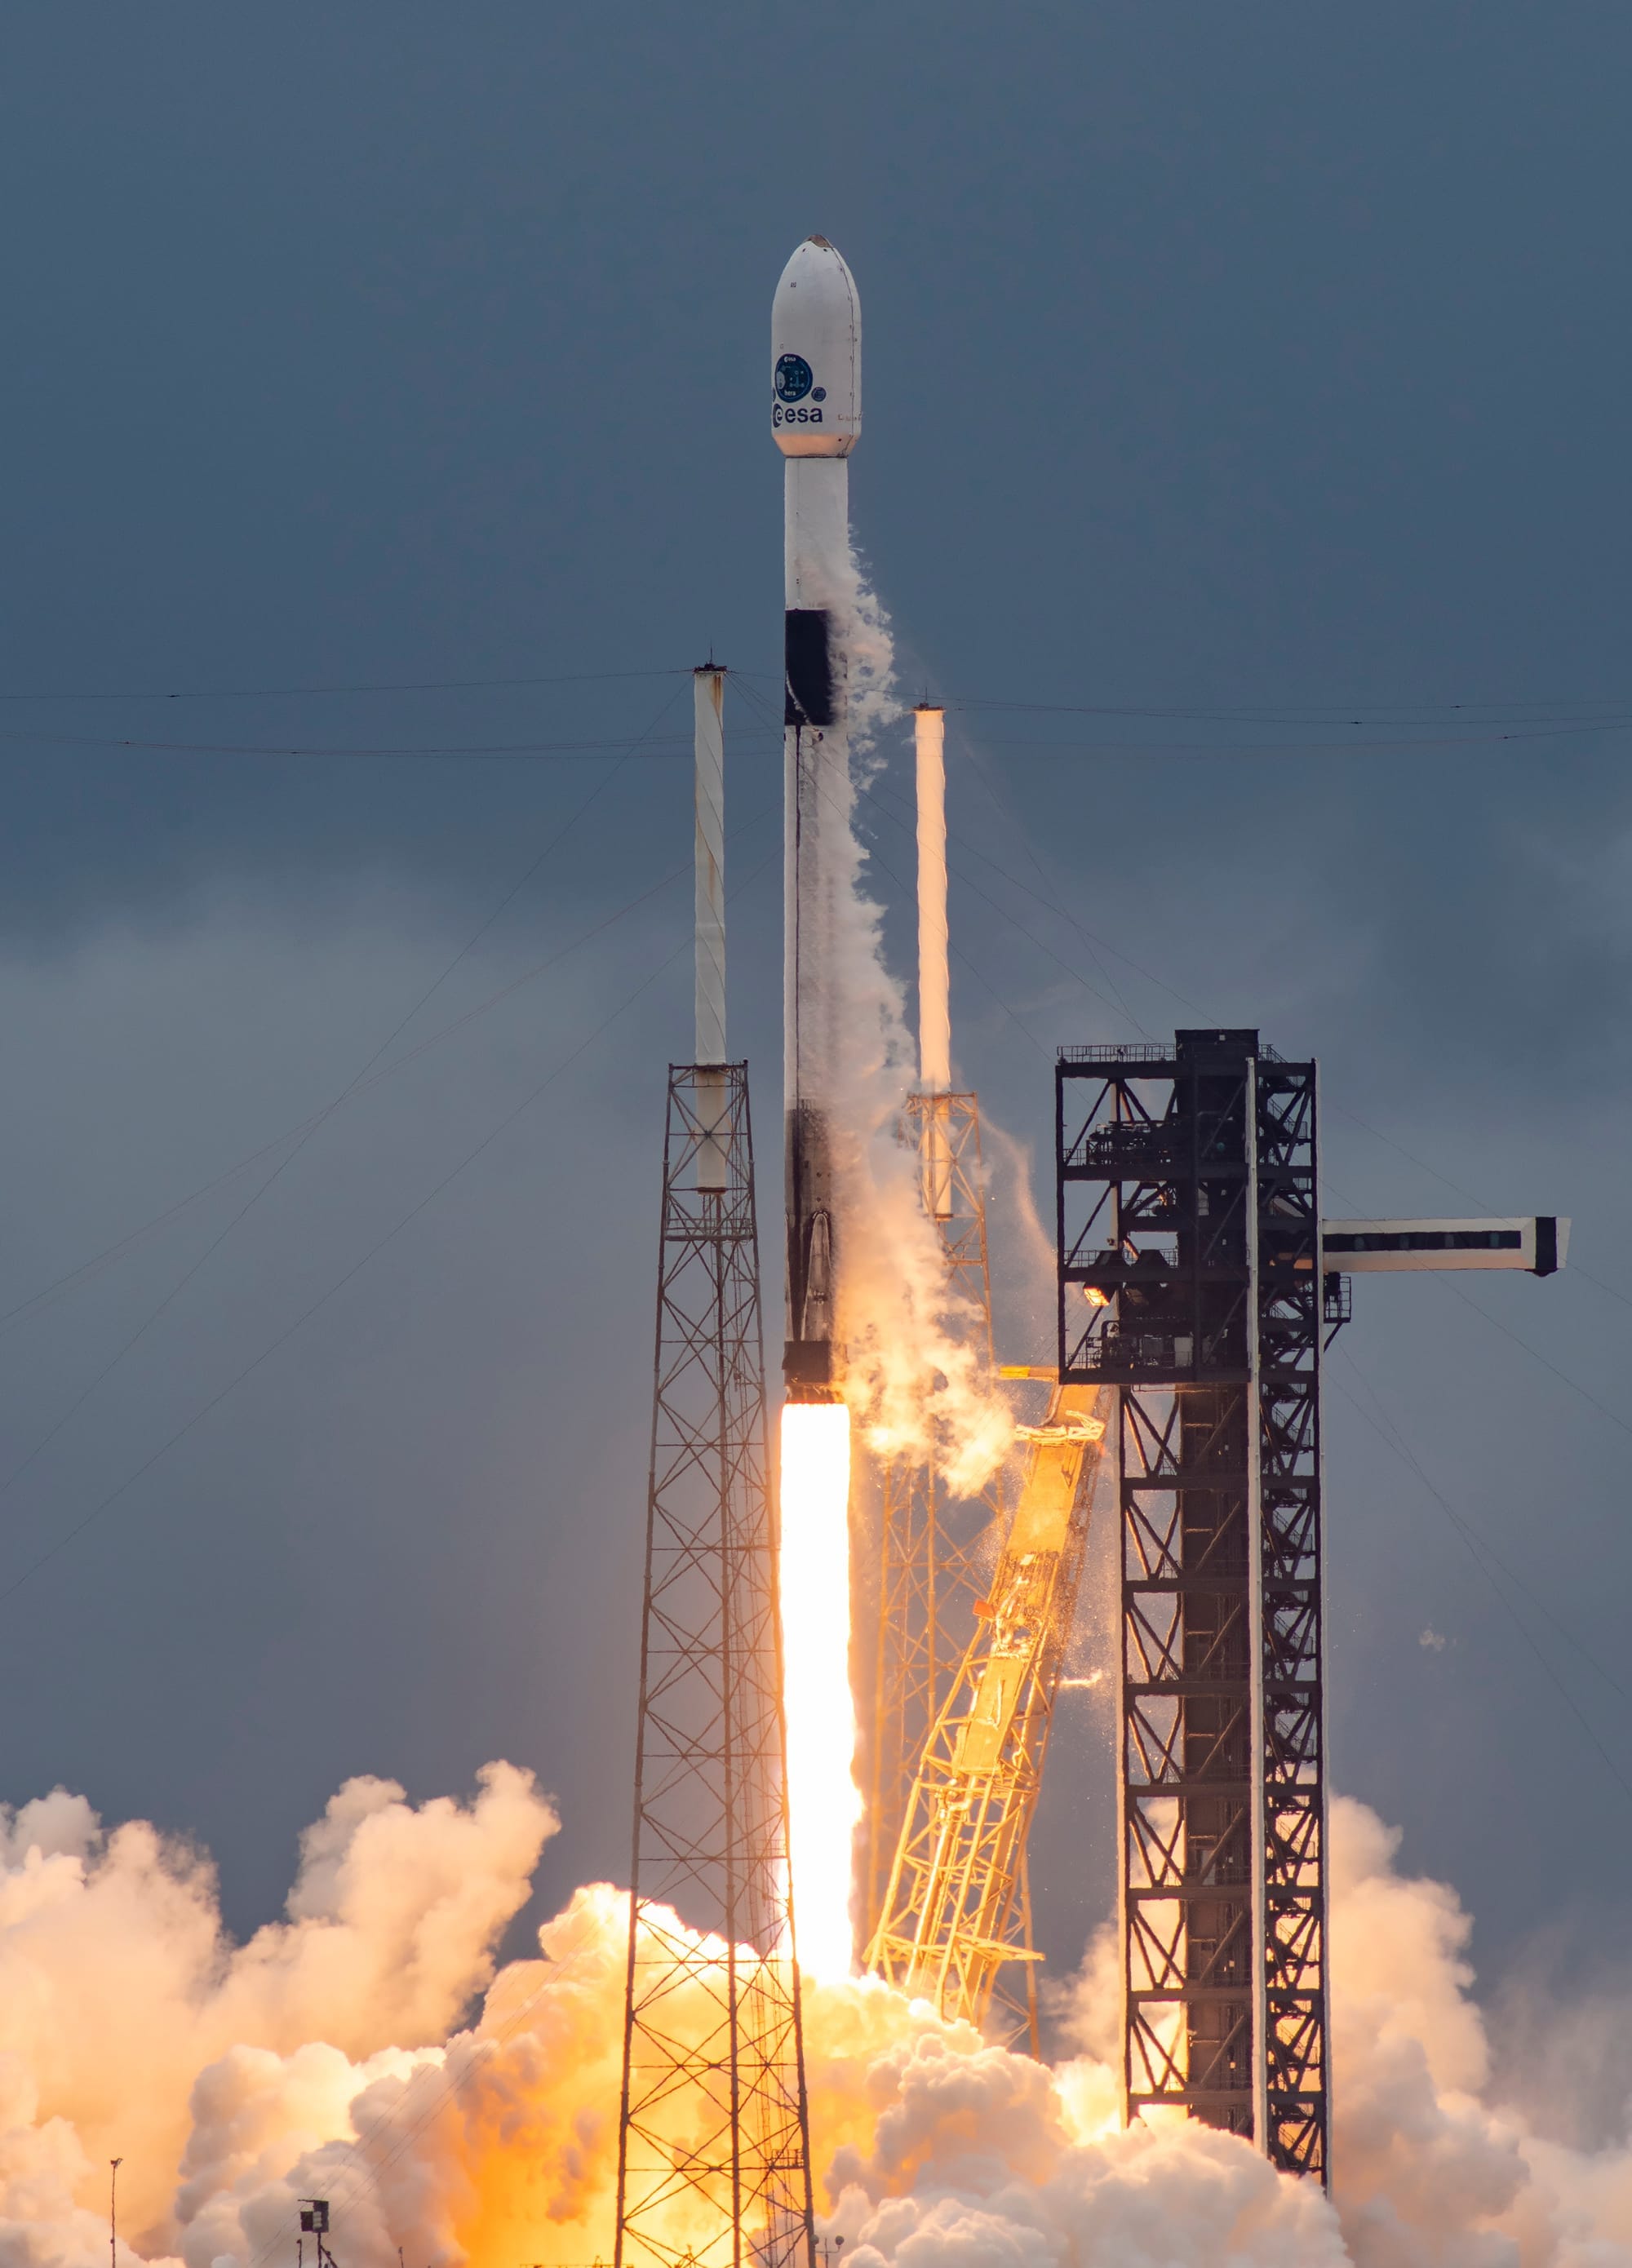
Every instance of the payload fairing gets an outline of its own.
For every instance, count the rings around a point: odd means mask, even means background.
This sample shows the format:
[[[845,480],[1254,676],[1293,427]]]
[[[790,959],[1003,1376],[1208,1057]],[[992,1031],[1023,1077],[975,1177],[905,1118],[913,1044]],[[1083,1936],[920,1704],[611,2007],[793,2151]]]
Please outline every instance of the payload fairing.
[[[846,629],[852,601],[846,461],[860,428],[860,316],[854,282],[840,254],[823,238],[813,235],[794,251],[776,289],[772,322],[772,435],[785,459],[785,889],[784,1042],[786,1226],[785,1378],[791,1400],[819,1403],[838,1399],[834,1344],[836,1248],[831,1116],[837,1033],[834,945],[848,825]]]

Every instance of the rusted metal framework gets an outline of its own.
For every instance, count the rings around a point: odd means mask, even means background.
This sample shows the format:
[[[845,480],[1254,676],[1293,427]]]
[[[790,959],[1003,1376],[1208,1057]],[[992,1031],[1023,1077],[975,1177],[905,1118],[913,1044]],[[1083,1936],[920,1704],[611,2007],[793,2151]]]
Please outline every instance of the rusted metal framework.
[[[949,1498],[934,1465],[903,1458],[890,1461],[882,1470],[879,1570],[865,1868],[867,1927],[871,1934],[883,1919],[890,1874],[918,1773],[973,1631],[975,1604],[986,1587],[980,1569],[990,1521],[1001,1513],[1001,1477],[993,1479],[974,1506]],[[975,1312],[986,1361],[992,1360],[990,1289],[978,1097],[972,1094],[918,1093],[906,1098],[907,1126],[919,1154],[924,1208],[939,1229],[949,1272]]]
[[[1179,1031],[1171,1047],[1062,1049],[1056,1073],[1060,1381],[1115,1388],[1121,1556],[1120,1851],[1128,2115],[1166,2105],[1255,2140],[1276,2165],[1327,2178],[1324,1693],[1322,1674],[1320,1366],[1325,1282],[1318,1199],[1315,1065],[1283,1062],[1251,1031]]]
[[[1029,1429],[1028,1462],[1013,1521],[986,1595],[977,1602],[975,1631],[922,1753],[868,1961],[871,1970],[956,2016],[1038,2051],[1038,2010],[1026,1861],[1030,1830],[1040,1789],[1054,1705],[1074,1611],[1104,1422],[1095,1416],[1096,1390],[1056,1387],[1045,1424]]]
[[[773,1519],[768,1486],[757,1229],[745,1065],[672,1066],[668,1087],[640,1676],[615,2262],[627,2268],[815,2268],[799,1981],[787,1889],[786,1786]]]

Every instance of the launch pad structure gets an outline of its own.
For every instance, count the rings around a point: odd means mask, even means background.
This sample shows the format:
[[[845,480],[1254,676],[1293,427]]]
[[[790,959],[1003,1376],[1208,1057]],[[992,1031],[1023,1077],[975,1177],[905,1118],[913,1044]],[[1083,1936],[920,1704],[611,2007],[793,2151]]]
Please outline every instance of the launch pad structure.
[[[902,1455],[885,1463],[881,1472],[877,1619],[864,1886],[869,1933],[881,1917],[918,1771],[964,1653],[986,1583],[981,1566],[986,1523],[1002,1513],[1001,1488],[995,1480],[982,1491],[973,1534],[955,1533],[947,1491],[934,1461]],[[939,1233],[948,1272],[983,1322],[986,1360],[991,1362],[990,1292],[978,1098],[973,1094],[917,1093],[907,1097],[906,1124],[919,1154],[927,1208]]]
[[[878,1618],[865,1891],[868,1938],[880,1925],[917,1771],[965,1644],[980,1594],[979,1531],[956,1535],[934,1458],[904,1456],[889,1462],[882,1475]],[[980,1351],[989,1372],[993,1360],[990,1280],[978,1096],[952,1091],[945,804],[944,710],[926,701],[914,711],[916,812],[919,1082],[906,1100],[904,1131],[916,1154],[921,1209],[935,1230],[956,1304],[978,1319]],[[994,1480],[981,1497],[986,1521],[1001,1513],[1001,1484]]]
[[[1001,1472],[986,1487],[977,1531],[957,1530],[932,1460],[898,1460],[885,1469],[867,1899],[868,1970],[915,1997],[928,1999],[944,2016],[1040,2052],[1037,1954],[1032,1940],[1029,1845],[1077,1599],[1104,1423],[1094,1415],[1095,1393],[1060,1387],[1050,1372],[1004,1370],[1003,1376],[1046,1378],[1054,1387],[1044,1424],[1020,1428],[1024,1471],[1010,1521]],[[951,1092],[943,710],[926,702],[915,711],[920,1086],[905,1102],[924,1213],[937,1227],[949,1276],[979,1324],[983,1361],[993,1370],[990,1290],[978,1098]]]
[[[1120,1582],[1119,1833],[1127,2113],[1170,2105],[1257,2142],[1276,2165],[1326,2180],[1327,2165],[1326,1803],[1320,1387],[1325,1291],[1318,1183],[1316,1066],[1282,1061],[1250,1030],[1179,1031],[1171,1045],[1062,1049],[1056,1077],[1060,1379],[1113,1388]]]
[[[1028,1848],[1082,1571],[1094,1479],[1104,1425],[1094,1416],[1095,1390],[1055,1387],[1045,1423],[1021,1430],[1028,1441],[1026,1468],[1015,1511],[985,1597],[977,1602],[975,1629],[923,1748],[868,1958],[870,1970],[912,1996],[929,1999],[943,2014],[1040,2052],[1035,1951],[1031,1940]]]
[[[1110,1390],[1117,1476],[1119,1860],[1126,2114],[1171,2107],[1252,2140],[1278,2168],[1330,2182],[1322,1367],[1324,1351],[1349,1316],[1348,1274],[1503,1268],[1550,1275],[1562,1264],[1569,1223],[1556,1219],[1322,1221],[1318,1194],[1318,1101],[1316,1064],[1283,1059],[1251,1029],[1180,1029],[1170,1044],[1063,1048],[1055,1071],[1060,1383]]]
[[[775,1530],[768,1475],[757,1229],[746,1064],[725,1059],[721,671],[697,672],[697,1064],[669,1067],[665,1138],[652,1441],[646,1544],[617,2205],[615,2268],[809,2268],[814,2241],[800,1983],[793,1935]]]
[[[1322,1356],[1348,1315],[1350,1273],[1561,1266],[1569,1224],[1559,1219],[1322,1220],[1316,1064],[1283,1058],[1250,1028],[1189,1028],[1158,1044],[1063,1048],[1055,1066],[1057,1362],[1003,1374],[1051,1384],[1044,1422],[1015,1429],[1023,1447],[1018,1495],[1003,1537],[953,1528],[933,1457],[884,1471],[868,1871],[868,1968],[988,2034],[1038,2047],[1027,1848],[1074,1622],[1097,1475],[1114,1473],[1119,1896],[1126,2113],[1180,2112],[1249,2140],[1279,2169],[1330,2183]],[[770,1492],[747,1069],[725,1049],[721,671],[697,672],[697,1049],[668,1081],[618,2171],[616,2268],[800,2268],[816,2255],[799,1975],[794,1954],[776,1518]],[[841,1401],[832,1132],[835,1003],[824,978],[839,872],[826,791],[847,762],[839,581],[848,549],[846,461],[860,428],[860,323],[853,278],[826,239],[810,238],[784,271],[775,316],[773,431],[786,461],[784,1082],[787,1311],[783,1370],[789,1404]],[[904,1106],[926,1213],[992,1363],[990,1292],[978,1101],[951,1083],[942,711],[919,709],[919,1082]],[[848,1563],[839,1483],[823,1548]],[[849,1950],[841,1896],[830,1957]]]

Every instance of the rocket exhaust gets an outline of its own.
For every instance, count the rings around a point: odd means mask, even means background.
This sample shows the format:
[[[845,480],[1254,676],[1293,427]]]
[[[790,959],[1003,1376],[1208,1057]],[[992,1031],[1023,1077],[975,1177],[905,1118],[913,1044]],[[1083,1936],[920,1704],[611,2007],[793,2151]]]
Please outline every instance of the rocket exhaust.
[[[785,460],[785,896],[784,1014],[785,1161],[786,1215],[785,1379],[790,1400],[819,1403],[838,1399],[834,1341],[837,1247],[830,1113],[836,1034],[832,954],[848,762],[846,722],[846,663],[838,615],[849,558],[847,458],[860,432],[860,317],[853,279],[838,250],[818,235],[799,246],[783,273],[773,302],[772,432]]]

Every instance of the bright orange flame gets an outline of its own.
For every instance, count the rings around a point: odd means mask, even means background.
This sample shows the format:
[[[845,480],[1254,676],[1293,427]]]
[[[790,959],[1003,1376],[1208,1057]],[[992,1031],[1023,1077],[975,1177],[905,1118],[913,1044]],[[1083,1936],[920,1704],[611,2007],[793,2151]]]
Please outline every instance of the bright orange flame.
[[[857,1728],[849,1666],[850,1609],[849,1528],[850,1418],[844,1404],[788,1404],[782,1413],[780,1473],[780,1590],[790,1822],[790,1867],[797,1947],[801,1965],[823,1979],[843,1977],[853,1966],[850,1911],[853,1835],[862,1810],[853,1772]]]

